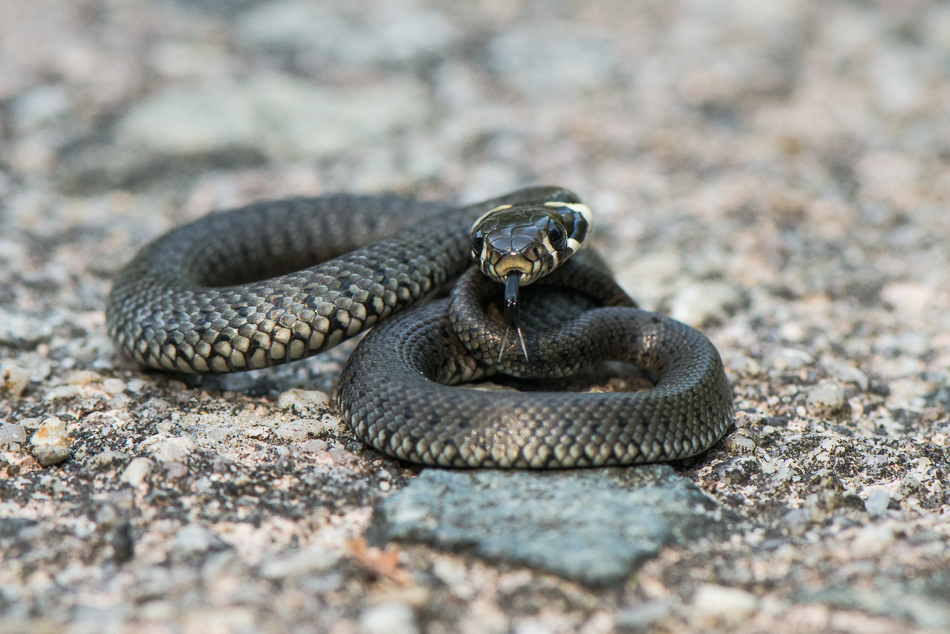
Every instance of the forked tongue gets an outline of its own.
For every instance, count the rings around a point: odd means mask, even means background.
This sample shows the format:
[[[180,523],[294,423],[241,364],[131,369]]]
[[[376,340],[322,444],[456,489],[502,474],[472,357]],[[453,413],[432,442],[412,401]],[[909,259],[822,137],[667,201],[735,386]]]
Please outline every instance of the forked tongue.
[[[510,272],[506,277],[504,294],[506,331],[504,340],[502,344],[502,348],[499,353],[499,362],[507,340],[507,336],[509,329],[513,328],[517,331],[522,350],[526,361],[528,360],[528,355],[520,323],[519,284],[521,274],[518,272]]]

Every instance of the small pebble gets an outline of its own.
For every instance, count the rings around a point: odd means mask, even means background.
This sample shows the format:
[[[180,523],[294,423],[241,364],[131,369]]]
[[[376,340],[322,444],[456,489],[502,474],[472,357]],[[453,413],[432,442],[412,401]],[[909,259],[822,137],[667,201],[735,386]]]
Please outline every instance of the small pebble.
[[[278,407],[283,410],[291,410],[300,415],[312,415],[325,409],[329,402],[329,397],[325,392],[296,389],[292,389],[282,393],[278,399]]]
[[[412,609],[408,606],[400,603],[390,602],[367,608],[360,617],[360,634],[414,634],[419,631],[415,623],[415,619]]]
[[[755,610],[757,602],[755,596],[741,589],[708,584],[700,587],[694,595],[692,603],[693,611],[704,626],[714,626],[719,621],[732,625],[736,625],[746,620]]]
[[[724,440],[724,449],[728,452],[734,455],[742,454],[746,454],[754,452],[756,445],[754,441],[746,436],[738,433],[733,433]]]
[[[872,518],[878,518],[885,515],[891,499],[889,492],[880,488],[873,488],[868,493],[865,503],[865,509]]]
[[[27,436],[25,428],[22,425],[5,423],[0,425],[0,445],[7,445],[15,443],[20,444],[26,442]]]
[[[99,470],[104,470],[118,466],[127,462],[130,457],[128,453],[110,450],[105,450],[93,456],[90,460],[90,466]]]
[[[120,476],[120,481],[126,482],[135,487],[141,485],[152,470],[152,461],[147,458],[140,457],[132,460]]]
[[[93,371],[83,370],[74,371],[67,375],[64,381],[64,384],[69,385],[74,385],[81,386],[101,382],[101,376],[97,373]]]
[[[733,287],[723,282],[702,282],[688,285],[679,290],[670,302],[670,316],[677,320],[692,326],[698,327],[711,320],[720,320],[724,319],[729,308],[739,303],[741,294]]]
[[[4,394],[7,399],[14,400],[18,399],[22,394],[30,380],[30,373],[29,371],[14,364],[5,363],[0,366],[0,394]]]
[[[192,437],[185,435],[173,437],[153,436],[145,441],[143,445],[155,459],[163,463],[172,462],[182,462],[199,447],[196,442]]]
[[[58,464],[66,460],[70,454],[66,424],[58,418],[52,417],[43,421],[31,440],[34,454],[41,465],[48,466]]]
[[[829,357],[824,357],[821,362],[822,368],[832,376],[843,382],[856,384],[862,391],[866,391],[869,386],[869,381],[867,375],[857,368],[843,361]]]
[[[124,392],[126,388],[126,384],[122,379],[110,378],[102,381],[103,390],[108,394],[113,397]]]
[[[817,413],[828,413],[840,411],[846,404],[844,387],[836,380],[832,379],[830,380],[823,380],[809,391],[806,403],[809,409]]]
[[[293,442],[298,442],[306,440],[312,427],[312,421],[299,420],[298,421],[286,422],[281,424],[276,428],[275,433],[278,437],[286,441]]]
[[[205,528],[197,524],[189,524],[178,531],[174,539],[174,544],[176,548],[186,553],[195,553],[205,551],[212,547],[217,540],[213,534]]]
[[[55,387],[47,391],[43,398],[44,401],[52,401],[62,399],[67,399],[77,397],[81,395],[80,388],[76,385],[64,385]]]
[[[260,572],[263,577],[270,579],[279,579],[289,577],[299,576],[318,571],[326,570],[335,564],[339,559],[339,555],[319,545],[313,545],[289,556],[264,563],[261,567]]]
[[[791,348],[782,348],[775,353],[772,357],[772,366],[780,372],[788,370],[796,370],[812,363],[814,360],[812,356],[806,352]]]
[[[316,453],[326,451],[327,447],[327,442],[319,439],[312,439],[301,444],[299,449],[307,453]]]

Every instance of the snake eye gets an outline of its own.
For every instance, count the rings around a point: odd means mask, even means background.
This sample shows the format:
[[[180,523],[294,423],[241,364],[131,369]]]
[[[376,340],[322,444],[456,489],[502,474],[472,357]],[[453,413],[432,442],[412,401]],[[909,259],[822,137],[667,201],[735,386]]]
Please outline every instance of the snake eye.
[[[483,252],[484,244],[484,235],[480,229],[473,234],[472,239],[472,248],[473,254],[475,258],[479,258]]]
[[[566,241],[566,236],[564,231],[557,224],[551,223],[548,229],[548,237],[552,247],[558,250],[564,248]]]

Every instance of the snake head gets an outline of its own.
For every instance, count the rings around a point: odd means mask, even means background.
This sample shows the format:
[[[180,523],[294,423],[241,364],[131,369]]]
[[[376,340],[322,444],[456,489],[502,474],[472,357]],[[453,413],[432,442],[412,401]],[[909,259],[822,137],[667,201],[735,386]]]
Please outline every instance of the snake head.
[[[550,273],[586,244],[591,228],[591,211],[585,204],[554,201],[550,202],[500,206],[489,211],[474,223],[471,234],[472,256],[485,275],[497,282],[508,285],[512,275],[517,274],[518,286],[525,286]]]

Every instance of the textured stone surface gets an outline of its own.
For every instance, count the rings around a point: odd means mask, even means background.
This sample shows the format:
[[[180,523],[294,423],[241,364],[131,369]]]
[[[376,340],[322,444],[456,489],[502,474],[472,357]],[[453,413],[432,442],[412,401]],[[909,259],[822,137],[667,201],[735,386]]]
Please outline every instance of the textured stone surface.
[[[494,560],[530,566],[593,585],[611,585],[631,575],[641,564],[667,546],[685,546],[697,539],[721,540],[727,538],[739,516],[724,509],[687,479],[677,475],[669,466],[659,465],[625,469],[617,468],[542,472],[522,471],[445,471],[429,469],[377,507],[376,528],[381,538],[424,543],[459,552],[470,552]]]

